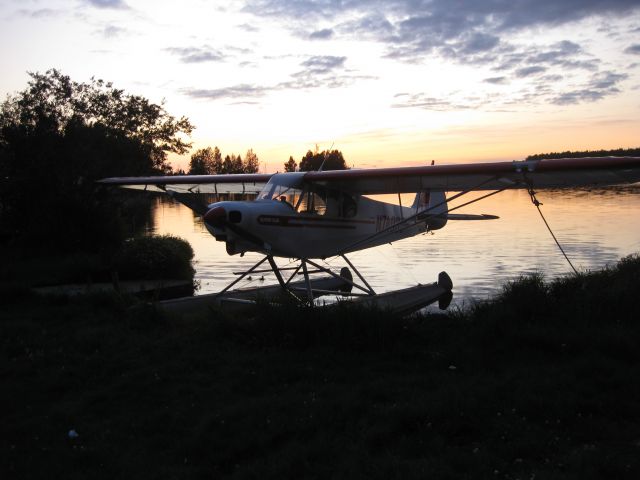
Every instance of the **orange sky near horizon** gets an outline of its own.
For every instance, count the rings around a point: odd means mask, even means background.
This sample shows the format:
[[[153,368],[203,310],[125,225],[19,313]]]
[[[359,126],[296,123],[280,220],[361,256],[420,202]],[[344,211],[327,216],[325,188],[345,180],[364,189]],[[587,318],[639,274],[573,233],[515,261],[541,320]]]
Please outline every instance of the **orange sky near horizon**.
[[[342,151],[349,166],[353,168],[380,168],[392,166],[411,166],[428,164],[434,159],[438,164],[521,160],[531,154],[567,151],[601,150],[640,147],[640,125],[630,122],[604,127],[597,124],[564,124],[560,122],[551,125],[541,120],[539,124],[517,127],[506,125],[481,126],[477,128],[453,129],[449,132],[438,132],[434,133],[417,131],[395,136],[393,140],[372,138],[364,142],[356,136],[330,141],[310,143],[303,142],[280,145],[265,144],[244,148],[238,144],[231,144],[231,148],[224,148],[225,143],[200,141],[194,142],[192,150],[218,145],[223,154],[234,153],[243,155],[251,147],[259,157],[262,171],[269,173],[283,170],[283,165],[291,155],[298,163],[307,150],[313,150],[317,144],[320,150],[334,148]],[[172,157],[171,162],[175,169],[188,169],[189,155]]]

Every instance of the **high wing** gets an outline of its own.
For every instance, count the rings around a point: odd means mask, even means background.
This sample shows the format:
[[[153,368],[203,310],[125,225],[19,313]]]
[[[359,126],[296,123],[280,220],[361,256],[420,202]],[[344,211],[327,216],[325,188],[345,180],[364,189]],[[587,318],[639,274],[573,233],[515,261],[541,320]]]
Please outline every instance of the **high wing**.
[[[590,158],[572,158],[483,163],[477,163],[370,169],[360,169],[306,172],[302,177],[302,182],[321,185],[333,189],[358,194],[412,193],[424,190],[445,191],[496,190],[532,187],[536,189],[588,186],[604,186],[638,182],[640,178],[640,157],[594,157]],[[229,174],[225,175],[199,175],[132,177],[117,177],[102,179],[99,183],[149,191],[174,192],[179,194],[200,193],[259,193],[273,174]]]
[[[356,169],[335,171],[309,172],[304,175],[304,182],[320,184],[330,188],[358,194],[410,193],[425,190],[449,191],[486,190],[501,190],[507,188],[555,188],[589,186],[604,186],[640,182],[640,157],[595,157],[593,158],[572,158],[486,163],[460,164],[373,169]]]
[[[175,192],[180,194],[199,193],[259,193],[273,174],[229,174],[227,175],[187,175],[165,176],[131,177],[115,177],[99,180],[98,183],[148,191],[165,192]]]

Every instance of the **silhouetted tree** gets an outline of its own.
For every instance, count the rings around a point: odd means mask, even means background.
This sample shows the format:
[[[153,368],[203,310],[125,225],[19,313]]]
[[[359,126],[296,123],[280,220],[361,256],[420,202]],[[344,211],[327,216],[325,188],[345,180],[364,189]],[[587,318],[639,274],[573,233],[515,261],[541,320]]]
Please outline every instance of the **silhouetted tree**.
[[[318,152],[317,147],[314,153],[310,149],[301,160],[299,166],[299,171],[316,171],[322,166],[322,170],[343,170],[348,168],[342,154],[339,150],[335,150]]]
[[[258,156],[254,153],[252,149],[249,149],[246,154],[243,164],[243,173],[258,173],[259,169],[259,161]]]
[[[197,150],[191,157],[189,167],[189,174],[194,175],[205,175],[219,173],[216,169],[214,150],[209,147]]]
[[[222,168],[220,173],[224,174],[228,174],[233,173],[233,161],[230,155],[226,155],[223,162],[222,163]]]
[[[223,169],[221,152],[217,146],[215,146],[213,152],[213,171],[217,174],[222,173],[222,169]]]
[[[234,156],[232,153],[231,158],[231,171],[228,173],[243,173],[243,167],[244,169],[242,158],[240,155]]]
[[[142,97],[126,94],[105,81],[93,79],[88,83],[78,83],[54,69],[43,74],[32,72],[26,89],[7,98],[0,108],[0,223],[5,235],[17,240],[43,245],[42,236],[46,234],[48,247],[73,249],[95,249],[121,237],[122,230],[117,218],[122,206],[113,201],[119,194],[113,189],[106,191],[96,186],[94,180],[109,176],[163,174],[172,171],[167,159],[169,151],[184,155],[190,145],[182,137],[191,133],[193,127],[186,117],[177,119],[167,113],[162,105],[157,105]]]
[[[290,156],[288,161],[284,163],[284,171],[287,172],[295,172],[298,166],[292,156]]]

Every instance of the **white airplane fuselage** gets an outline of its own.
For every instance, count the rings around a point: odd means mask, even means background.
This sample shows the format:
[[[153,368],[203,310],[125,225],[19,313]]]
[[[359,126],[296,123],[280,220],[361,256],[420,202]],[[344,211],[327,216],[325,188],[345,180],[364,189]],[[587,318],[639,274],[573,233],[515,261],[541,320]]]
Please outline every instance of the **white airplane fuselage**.
[[[229,255],[253,251],[289,258],[323,258],[368,248],[444,227],[446,223],[446,202],[443,192],[433,192],[420,202],[420,193],[413,207],[405,207],[371,199],[363,196],[348,196],[338,192],[310,192],[300,188],[294,191],[289,185],[279,189],[270,188],[269,183],[255,201],[224,201],[210,204],[204,218],[207,229],[217,240],[226,242]],[[430,206],[436,206],[430,210],[425,218],[405,220]],[[384,231],[385,235],[375,235]]]

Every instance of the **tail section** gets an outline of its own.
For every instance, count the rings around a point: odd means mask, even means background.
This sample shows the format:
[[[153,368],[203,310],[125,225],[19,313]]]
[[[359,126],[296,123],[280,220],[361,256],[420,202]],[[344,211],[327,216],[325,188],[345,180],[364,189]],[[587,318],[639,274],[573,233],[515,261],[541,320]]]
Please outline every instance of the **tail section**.
[[[419,213],[424,211],[424,218],[430,230],[434,230],[439,229],[445,226],[447,222],[447,212],[448,210],[445,192],[439,191],[432,191],[426,190],[417,193],[412,207],[413,213]]]

